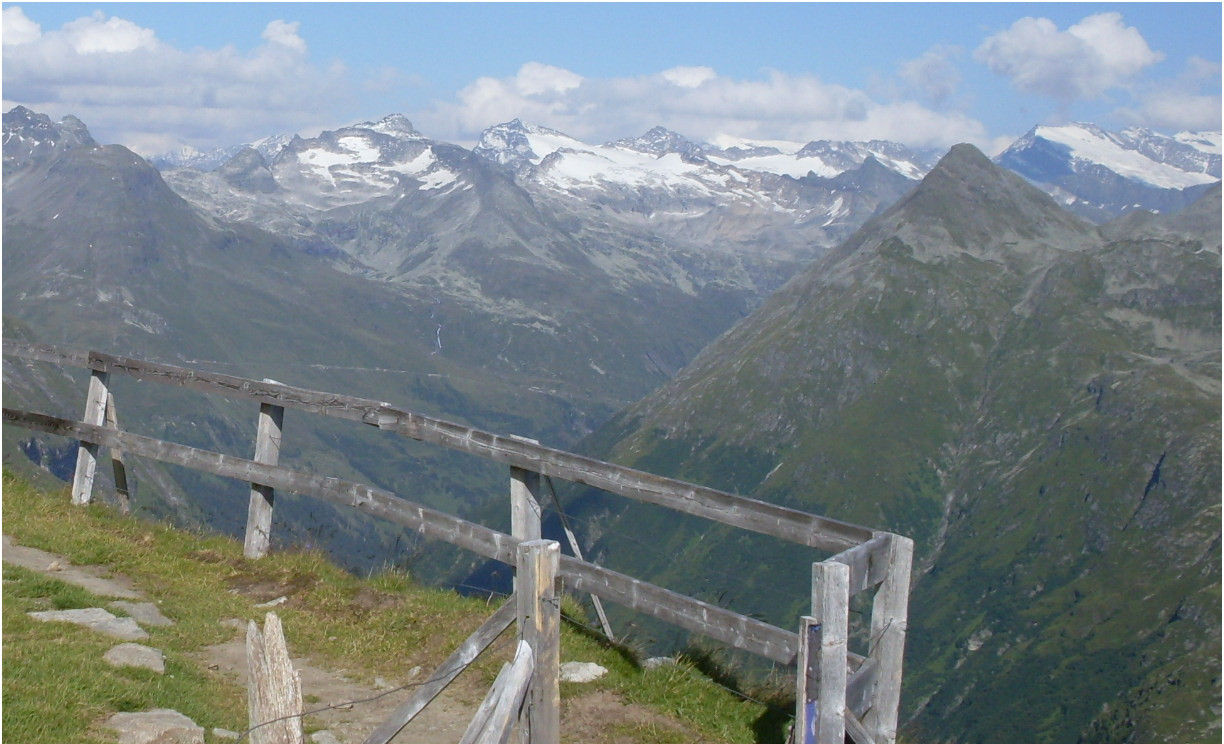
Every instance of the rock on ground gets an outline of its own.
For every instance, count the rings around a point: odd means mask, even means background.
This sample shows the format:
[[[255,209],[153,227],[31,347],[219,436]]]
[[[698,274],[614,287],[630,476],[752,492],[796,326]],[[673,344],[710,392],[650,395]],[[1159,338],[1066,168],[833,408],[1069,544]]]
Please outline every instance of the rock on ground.
[[[105,727],[117,731],[119,744],[205,744],[204,729],[186,716],[176,711],[168,709],[156,709],[140,713],[117,713],[107,720]]]
[[[126,601],[114,601],[107,605],[125,613],[142,625],[164,627],[174,625],[174,621],[166,617],[154,603],[148,602],[135,603]]]
[[[565,662],[560,665],[560,681],[583,683],[592,681],[601,677],[606,673],[607,669],[597,664],[588,662]]]
[[[26,614],[38,620],[52,622],[57,621],[74,623],[122,640],[131,641],[147,639],[149,635],[131,618],[126,617],[120,618],[101,608],[88,608],[67,610],[32,612]]]
[[[164,654],[159,650],[135,643],[124,643],[110,649],[103,657],[107,662],[115,666],[128,666],[148,669],[160,674],[165,672]]]

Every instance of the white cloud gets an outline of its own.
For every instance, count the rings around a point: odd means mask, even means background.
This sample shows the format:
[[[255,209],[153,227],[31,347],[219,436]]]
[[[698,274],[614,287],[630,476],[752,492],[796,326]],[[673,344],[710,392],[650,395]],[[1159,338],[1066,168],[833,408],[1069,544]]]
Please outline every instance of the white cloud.
[[[661,76],[667,81],[677,86],[685,88],[696,88],[707,82],[717,78],[717,74],[712,68],[706,67],[681,66],[662,71]]]
[[[323,68],[310,63],[296,22],[273,21],[262,31],[265,43],[246,53],[233,48],[180,50],[159,40],[154,31],[120,18],[108,17],[99,12],[71,21],[58,30],[44,30],[29,21],[17,6],[4,9],[3,85],[5,109],[18,103],[56,118],[71,114],[83,119],[100,142],[119,142],[150,155],[171,139],[203,149],[232,144],[315,124],[319,119],[338,118],[334,112],[352,97],[346,71],[339,65]]]
[[[41,28],[39,24],[29,19],[18,6],[12,6],[3,9],[2,27],[3,31],[3,46],[27,44],[37,41],[41,36]]]
[[[1137,92],[1138,106],[1119,109],[1118,114],[1132,124],[1150,128],[1185,131],[1221,131],[1222,100],[1220,95],[1221,64],[1193,56],[1187,62],[1185,70],[1175,79],[1162,81],[1160,85],[1143,88]]]
[[[1222,100],[1220,95],[1202,95],[1169,90],[1155,92],[1145,98],[1137,109],[1122,109],[1119,113],[1133,123],[1150,128],[1183,131],[1221,131],[1221,110]]]
[[[580,75],[564,69],[536,62],[529,62],[521,67],[512,84],[517,93],[526,96],[538,96],[564,93],[578,87],[582,84],[583,79]]]
[[[986,145],[988,140],[981,124],[962,115],[938,113],[914,103],[880,104],[861,91],[826,83],[812,75],[790,75],[774,71],[759,80],[738,80],[718,75],[712,68],[683,66],[654,74],[621,78],[584,78],[570,71],[530,62],[514,76],[501,79],[482,77],[458,92],[454,101],[440,102],[412,117],[421,129],[438,138],[473,143],[485,127],[515,118],[556,129],[587,142],[602,142],[642,133],[659,124],[694,139],[709,140],[721,135],[749,138],[803,141],[826,138],[849,139],[890,139],[920,146],[943,146],[967,141]]]
[[[961,81],[961,76],[952,60],[961,54],[961,50],[956,47],[939,45],[929,50],[920,57],[901,63],[899,70],[899,76],[906,84],[917,91],[925,98],[935,104],[939,104],[949,99],[957,90]]]
[[[63,27],[62,32],[74,52],[80,55],[88,55],[97,53],[120,54],[142,50],[157,50],[159,43],[153,30],[143,28],[129,21],[114,17],[107,19],[101,11],[95,11],[91,16],[80,18],[70,22]]]
[[[269,22],[261,36],[266,41],[286,47],[296,52],[305,54],[307,50],[306,42],[298,35],[299,22],[286,22],[280,19]]]
[[[996,73],[1011,79],[1013,85],[1020,91],[1052,97],[1065,104],[1078,100],[1098,99],[1111,89],[1129,87],[1137,73],[1163,59],[1163,54],[1151,50],[1137,29],[1125,26],[1119,12],[1093,14],[1062,32],[1049,19],[1028,17],[1016,21],[1009,29],[988,37],[976,51],[974,57]]]

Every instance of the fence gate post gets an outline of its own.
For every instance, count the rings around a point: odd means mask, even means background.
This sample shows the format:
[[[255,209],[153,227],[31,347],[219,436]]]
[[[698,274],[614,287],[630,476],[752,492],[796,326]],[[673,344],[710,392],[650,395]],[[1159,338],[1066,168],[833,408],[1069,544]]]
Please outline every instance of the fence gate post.
[[[252,483],[244,544],[244,556],[250,559],[262,558],[269,548],[274,496],[274,488]],[[258,423],[254,461],[262,464],[277,465],[282,438],[284,407],[261,402]]]
[[[813,564],[812,619],[820,624],[819,643],[816,649],[809,649],[815,656],[814,672],[816,677],[815,736],[813,744],[843,744],[845,737],[845,713],[846,707],[849,595],[849,567],[842,563],[827,561]],[[809,689],[806,694],[809,699],[814,697]]]
[[[909,538],[892,533],[886,556],[886,573],[873,601],[868,655],[877,661],[876,681],[869,706],[862,722],[878,744],[892,744],[896,740],[902,676],[902,661],[907,629],[908,603],[914,542]]]
[[[78,505],[88,504],[92,499],[92,495],[99,445],[91,443],[79,442],[78,452],[72,490],[72,503]],[[108,386],[109,380],[109,372],[93,370],[90,378],[85,409],[82,422],[96,426],[104,426],[109,394]]]
[[[556,581],[560,552],[559,542],[547,540],[533,540],[520,544],[517,562],[517,581],[515,595],[517,600],[519,629],[522,638],[531,646],[535,659],[535,671],[520,721],[520,741],[536,744],[560,744],[559,658],[560,654],[560,609]]]

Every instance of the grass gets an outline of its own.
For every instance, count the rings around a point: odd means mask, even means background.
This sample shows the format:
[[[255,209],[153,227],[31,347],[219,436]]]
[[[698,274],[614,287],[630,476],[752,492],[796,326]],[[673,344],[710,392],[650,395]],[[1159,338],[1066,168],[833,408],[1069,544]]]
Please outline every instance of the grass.
[[[47,493],[6,469],[3,478],[3,528],[17,543],[61,554],[74,565],[98,565],[128,578],[176,624],[150,628],[146,644],[164,651],[167,673],[112,667],[101,659],[114,642],[86,629],[67,624],[38,622],[25,614],[34,610],[106,607],[108,600],[42,574],[7,565],[4,569],[3,725],[5,740],[42,744],[107,741],[98,726],[114,713],[164,707],[177,709],[210,731],[214,726],[239,732],[246,726],[246,691],[198,660],[205,647],[232,640],[238,631],[226,619],[261,620],[266,610],[255,605],[282,596],[290,598],[276,607],[292,653],[370,684],[375,678],[408,679],[414,666],[431,671],[491,613],[490,602],[422,586],[404,571],[387,571],[362,579],[344,571],[316,551],[280,551],[256,562],[243,558],[241,543],[226,537],[190,532],[123,516],[101,505],[72,507],[66,493]],[[572,622],[564,624],[562,661],[594,661],[610,671],[592,685],[563,684],[562,701],[600,692],[650,711],[651,721],[608,727],[583,741],[630,742],[642,741],[781,742],[786,722],[775,707],[745,700],[725,690],[690,661],[645,672],[627,649],[613,646]],[[479,660],[466,677],[478,697],[500,668],[508,644],[498,643],[499,654]],[[585,623],[582,606],[567,599],[564,614]]]

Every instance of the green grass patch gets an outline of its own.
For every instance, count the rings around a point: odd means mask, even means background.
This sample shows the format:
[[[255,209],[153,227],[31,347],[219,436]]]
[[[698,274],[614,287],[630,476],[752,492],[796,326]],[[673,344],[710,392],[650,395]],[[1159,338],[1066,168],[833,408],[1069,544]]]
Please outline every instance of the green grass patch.
[[[246,690],[207,668],[199,657],[208,646],[234,640],[241,632],[226,620],[262,620],[268,609],[256,605],[285,596],[274,609],[282,621],[291,653],[370,684],[374,678],[408,679],[414,666],[430,672],[496,608],[494,603],[424,586],[403,570],[388,570],[362,579],[337,567],[318,551],[278,551],[256,562],[243,558],[241,544],[231,538],[185,531],[121,515],[103,506],[73,507],[65,492],[45,493],[7,470],[3,476],[4,532],[18,543],[59,554],[74,565],[99,565],[132,581],[175,625],[147,628],[151,639],[142,642],[165,653],[166,674],[110,667],[101,657],[116,641],[72,624],[37,622],[25,613],[38,610],[106,607],[110,600],[38,573],[6,565],[4,571],[3,724],[7,740],[41,744],[107,741],[98,726],[114,713],[163,707],[177,709],[210,731],[214,726],[241,732],[246,722]],[[636,723],[608,733],[616,741],[782,742],[786,723],[774,707],[746,701],[721,687],[691,663],[643,672],[631,652],[598,638],[583,628],[567,623],[563,630],[562,661],[594,661],[610,671],[593,685],[563,685],[563,699],[607,690],[626,702],[644,705],[667,719],[662,724]],[[479,697],[510,653],[508,634],[465,675]],[[564,614],[589,624],[581,603],[566,599]]]

